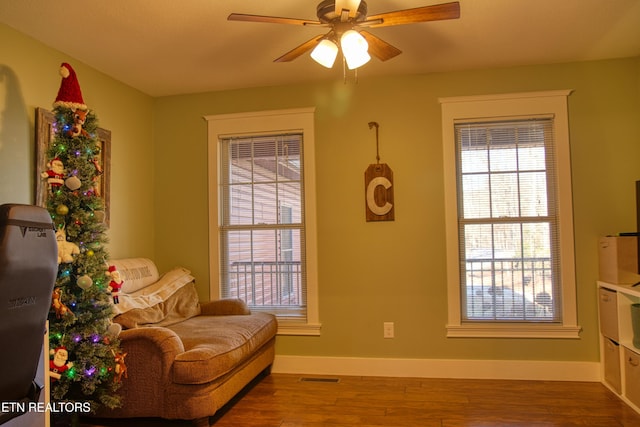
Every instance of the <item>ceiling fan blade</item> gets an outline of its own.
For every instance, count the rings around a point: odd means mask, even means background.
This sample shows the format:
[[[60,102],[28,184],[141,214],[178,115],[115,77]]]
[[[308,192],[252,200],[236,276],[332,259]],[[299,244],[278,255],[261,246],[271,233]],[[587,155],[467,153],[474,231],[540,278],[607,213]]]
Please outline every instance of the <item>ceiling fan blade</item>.
[[[274,60],[274,62],[289,62],[297,58],[307,52],[313,49],[326,35],[318,35],[291,50],[280,57]]]
[[[408,24],[438,20],[455,19],[460,18],[460,7],[459,2],[446,3],[397,11],[368,16],[364,24],[370,21],[374,21],[368,27],[379,27]]]
[[[355,18],[361,1],[359,0],[335,0],[335,13],[337,16],[341,16],[343,10],[348,11],[348,18]]]
[[[321,21],[316,21],[293,18],[289,18],[269,16],[256,15],[246,14],[232,13],[226,18],[230,21],[256,22],[269,23],[287,24],[296,25],[322,25]]]
[[[364,37],[367,42],[369,46],[368,52],[377,58],[382,61],[386,61],[402,53],[402,51],[394,46],[381,39],[374,35],[366,31],[360,31],[360,34]]]

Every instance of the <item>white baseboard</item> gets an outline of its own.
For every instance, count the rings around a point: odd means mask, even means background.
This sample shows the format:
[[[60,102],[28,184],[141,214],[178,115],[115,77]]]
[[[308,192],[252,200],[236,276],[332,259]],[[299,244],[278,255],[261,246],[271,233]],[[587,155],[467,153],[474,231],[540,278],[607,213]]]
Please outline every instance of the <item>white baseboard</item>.
[[[600,364],[595,362],[504,360],[468,360],[366,358],[299,356],[276,355],[272,372],[277,373],[321,375],[370,376],[397,377],[438,378],[493,379],[566,381],[586,381],[601,382]]]

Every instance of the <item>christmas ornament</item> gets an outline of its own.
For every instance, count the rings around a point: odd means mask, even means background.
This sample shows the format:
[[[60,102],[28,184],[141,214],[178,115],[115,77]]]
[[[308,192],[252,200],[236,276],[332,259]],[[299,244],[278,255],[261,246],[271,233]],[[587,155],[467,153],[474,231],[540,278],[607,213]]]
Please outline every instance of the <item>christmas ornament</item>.
[[[108,341],[108,340],[116,338],[119,336],[122,330],[122,326],[118,323],[115,323],[111,321],[111,322],[107,330],[107,334],[104,339]]]
[[[61,204],[56,207],[56,213],[60,215],[65,216],[69,213],[69,209],[66,205],[62,204]]]
[[[106,215],[104,211],[95,211],[94,214],[94,216],[97,222],[102,223],[104,223],[106,218]]]
[[[52,193],[56,192],[60,188],[64,182],[64,165],[60,158],[56,157],[47,163],[48,170],[41,173],[41,177],[47,179],[47,182]]]
[[[114,265],[110,265],[108,269],[107,276],[111,278],[108,288],[112,295],[114,304],[119,304],[119,294],[124,282],[121,278],[119,273]]]
[[[116,375],[114,377],[114,381],[119,384],[122,380],[122,377],[128,378],[127,369],[124,360],[128,353],[124,353],[122,352],[116,353],[112,351],[114,355],[115,363],[116,361],[115,371]]]
[[[70,263],[74,261],[73,255],[78,255],[80,252],[79,246],[74,243],[66,241],[66,233],[64,228],[59,228],[56,232],[56,239],[58,246],[58,264],[63,263]]]
[[[101,177],[103,173],[103,169],[100,163],[100,156],[94,156],[91,162],[94,166],[96,171],[96,174],[92,180],[92,185],[95,192],[97,196],[101,197]]]
[[[75,71],[73,69],[68,63],[62,63],[60,69],[60,74],[63,78],[55,101],[53,105],[55,107],[66,107],[75,110],[79,109],[83,110],[87,110],[87,106],[85,105]]]
[[[94,156],[91,161],[91,162],[94,166],[96,170],[97,175],[102,175],[103,173],[103,169],[99,162],[100,160],[99,156]]]
[[[74,316],[71,311],[61,300],[62,291],[59,287],[55,287],[52,296],[52,308],[54,309],[55,313],[57,319],[60,319],[68,315]]]
[[[80,179],[75,176],[71,176],[65,180],[65,186],[71,190],[71,191],[75,191],[81,187],[81,183]]]
[[[88,110],[75,109],[73,116],[74,123],[69,129],[66,133],[68,137],[77,137],[81,135],[89,138],[89,134],[82,128],[86,120],[86,117],[88,113]]]
[[[86,274],[78,278],[77,283],[77,284],[81,289],[85,290],[89,289],[92,285],[93,281],[91,277]]]
[[[54,358],[50,362],[50,376],[52,379],[52,381],[59,380],[63,374],[73,366],[73,362],[68,362],[68,351],[64,346],[60,346],[50,351]]]

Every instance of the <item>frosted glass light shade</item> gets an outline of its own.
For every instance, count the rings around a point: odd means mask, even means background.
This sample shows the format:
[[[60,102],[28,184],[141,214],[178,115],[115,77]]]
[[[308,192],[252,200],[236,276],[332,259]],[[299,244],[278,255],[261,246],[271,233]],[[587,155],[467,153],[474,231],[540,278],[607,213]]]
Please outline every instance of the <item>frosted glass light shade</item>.
[[[341,38],[341,43],[342,51],[347,63],[348,69],[355,69],[367,63],[371,58],[368,52],[368,44],[364,37],[354,30],[349,30],[344,33]]]
[[[338,53],[338,46],[333,42],[327,39],[322,39],[318,44],[312,51],[310,56],[318,63],[323,66],[327,68],[332,68]]]

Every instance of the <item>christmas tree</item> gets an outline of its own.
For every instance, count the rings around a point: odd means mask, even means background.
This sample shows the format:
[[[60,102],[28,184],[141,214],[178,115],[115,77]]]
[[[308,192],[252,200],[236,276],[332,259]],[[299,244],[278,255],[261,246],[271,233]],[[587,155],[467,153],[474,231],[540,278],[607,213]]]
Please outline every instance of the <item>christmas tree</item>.
[[[119,407],[120,401],[117,391],[120,384],[119,373],[122,369],[123,356],[119,345],[117,325],[112,325],[113,303],[109,287],[109,270],[104,218],[104,200],[100,197],[99,180],[102,169],[100,163],[100,146],[96,136],[98,125],[96,116],[84,103],[75,72],[69,64],[63,63],[60,70],[63,79],[54,107],[55,122],[53,139],[48,151],[48,170],[41,173],[49,188],[47,208],[54,222],[58,246],[58,273],[52,299],[52,307],[49,315],[51,394],[52,401],[89,402],[94,410],[101,404],[109,408]]]

